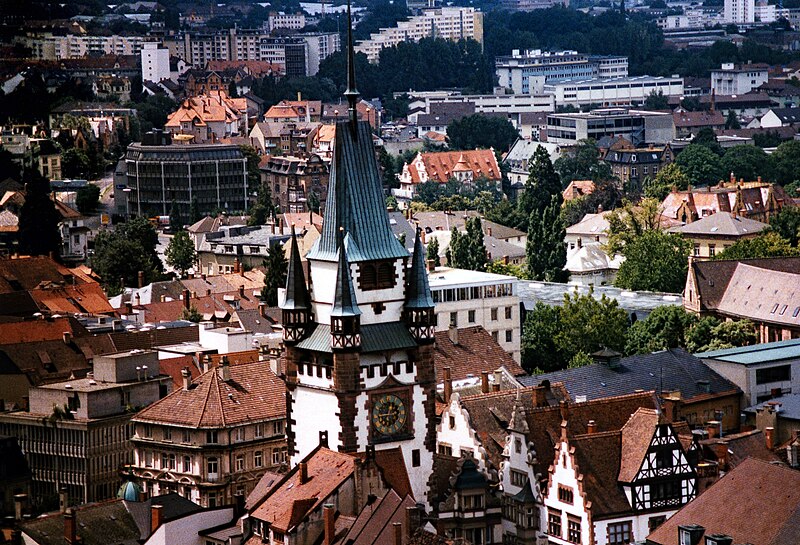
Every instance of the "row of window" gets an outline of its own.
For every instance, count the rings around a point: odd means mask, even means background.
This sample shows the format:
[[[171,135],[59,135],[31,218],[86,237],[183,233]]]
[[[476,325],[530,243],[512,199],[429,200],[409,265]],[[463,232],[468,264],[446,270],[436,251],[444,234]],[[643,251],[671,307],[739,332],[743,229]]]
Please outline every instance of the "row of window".
[[[284,434],[285,424],[283,420],[277,420],[268,424],[262,423],[252,425],[253,435],[256,439],[265,437],[265,432],[270,431],[272,436]],[[192,444],[192,430],[186,429],[174,429],[170,427],[161,427],[161,438],[165,441],[174,441],[178,440],[178,430],[180,433],[180,443]],[[232,429],[231,441],[235,442],[242,442],[247,440],[246,425]],[[219,430],[207,430],[205,433],[205,444],[219,444]],[[141,427],[142,437],[149,439],[153,439],[153,425],[146,424]]]
[[[460,288],[440,289],[432,290],[432,295],[434,303],[445,302],[452,302],[511,296],[513,295],[513,284],[509,283],[486,286],[477,286],[466,288]]]
[[[163,469],[182,472],[182,473],[191,474],[197,473],[194,469],[194,457],[188,455],[180,457],[173,453],[162,453],[160,456],[160,466],[156,469]],[[286,462],[288,456],[287,447],[276,448],[271,450],[271,465],[276,466]],[[216,457],[209,457],[206,461],[206,467],[207,473],[210,479],[216,478],[220,471],[220,459]],[[244,454],[239,454],[234,457],[234,472],[241,472],[249,468]],[[264,467],[264,451],[259,450],[252,453],[252,467],[257,469]],[[147,463],[151,457],[150,452],[145,452],[145,461],[146,465],[152,465]]]
[[[513,306],[506,306],[504,309],[504,318],[508,320],[512,319],[513,315]],[[490,311],[490,319],[496,322],[499,318],[499,307],[493,307]],[[450,312],[450,326],[458,326],[458,312]],[[468,323],[472,324],[476,323],[476,310],[468,310]]]

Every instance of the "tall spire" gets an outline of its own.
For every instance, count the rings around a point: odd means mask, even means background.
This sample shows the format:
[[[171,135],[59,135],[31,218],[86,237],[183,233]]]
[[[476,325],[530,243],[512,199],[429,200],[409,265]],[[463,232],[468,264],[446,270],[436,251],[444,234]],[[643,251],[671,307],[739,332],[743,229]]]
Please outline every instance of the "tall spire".
[[[338,251],[339,256],[333,308],[331,312],[331,317],[350,317],[359,316],[361,313],[356,300],[351,276],[349,263],[347,259],[344,241],[344,230],[340,228],[338,239],[339,246]]]
[[[355,132],[357,125],[357,116],[356,105],[360,96],[356,87],[355,76],[355,60],[352,25],[351,6],[350,0],[348,0],[347,6],[348,28],[348,47],[347,51],[348,59],[348,73],[347,88],[344,94],[348,101],[349,106],[348,109],[351,126]]]
[[[306,283],[297,241],[294,224],[292,224],[291,231],[291,238],[290,257],[288,265],[285,301],[281,308],[287,310],[311,310],[311,305],[310,298]]]
[[[422,243],[421,236],[421,230],[418,226],[416,229],[416,236],[411,268],[408,275],[408,282],[406,292],[406,296],[405,309],[425,309],[434,308],[434,304],[429,285],[428,276],[425,264],[425,250]]]

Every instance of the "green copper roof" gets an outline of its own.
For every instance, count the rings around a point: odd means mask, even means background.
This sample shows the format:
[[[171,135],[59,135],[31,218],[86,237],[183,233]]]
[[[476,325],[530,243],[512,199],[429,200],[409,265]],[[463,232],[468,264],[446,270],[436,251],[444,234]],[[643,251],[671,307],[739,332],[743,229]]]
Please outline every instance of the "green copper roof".
[[[417,226],[415,243],[411,269],[408,275],[408,283],[406,291],[406,297],[405,308],[410,309],[423,309],[434,308],[425,262],[425,251],[421,240],[420,229]]]
[[[339,237],[338,266],[333,307],[330,315],[334,317],[357,316],[361,314],[355,295],[343,236],[340,230]]]
[[[292,231],[290,255],[288,266],[285,301],[281,308],[285,310],[311,310],[311,303],[304,275],[302,263],[297,243],[294,226],[292,226]]]
[[[346,242],[348,262],[388,259],[407,258],[408,252],[392,233],[386,208],[381,179],[373,147],[372,135],[369,124],[365,122],[341,122],[336,124],[335,143],[322,234],[308,254],[309,259],[332,261],[337,260],[337,232],[343,227],[350,240]]]
[[[403,323],[397,322],[388,322],[390,323],[361,325],[361,353],[377,353],[387,351],[408,349],[418,346]],[[331,353],[330,340],[330,326],[318,324],[312,332],[303,340],[297,344],[298,348],[311,351]]]

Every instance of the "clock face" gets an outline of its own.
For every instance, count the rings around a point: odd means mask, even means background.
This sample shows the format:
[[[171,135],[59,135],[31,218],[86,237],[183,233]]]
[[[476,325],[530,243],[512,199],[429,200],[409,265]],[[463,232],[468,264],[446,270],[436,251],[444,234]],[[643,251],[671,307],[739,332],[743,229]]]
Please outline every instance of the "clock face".
[[[404,429],[407,417],[406,407],[403,401],[395,395],[389,394],[383,394],[374,399],[371,417],[374,429],[379,433],[386,436],[392,436]]]

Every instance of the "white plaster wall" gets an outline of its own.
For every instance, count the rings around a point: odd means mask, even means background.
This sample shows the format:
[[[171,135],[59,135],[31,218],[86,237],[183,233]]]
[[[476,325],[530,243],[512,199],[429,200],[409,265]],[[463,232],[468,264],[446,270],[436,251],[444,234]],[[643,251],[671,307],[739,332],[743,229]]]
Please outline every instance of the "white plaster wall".
[[[676,510],[661,512],[654,512],[645,514],[598,521],[595,524],[595,545],[607,545],[608,541],[608,526],[619,522],[623,522],[627,521],[631,522],[632,536],[634,541],[643,542],[650,533],[649,526],[649,518],[664,515],[669,518],[677,512]]]
[[[293,425],[293,430],[295,434],[295,448],[298,453],[291,458],[291,466],[295,465],[319,445],[319,431],[328,431],[329,444],[332,449],[336,450],[341,428],[338,416],[339,412],[338,401],[333,393],[298,386],[292,394],[295,411],[292,416],[296,421]],[[307,408],[300,412],[296,411],[303,408]]]
[[[572,457],[567,453],[565,466],[563,462],[563,453],[568,452],[569,446],[565,441],[561,441],[557,448],[554,463],[555,471],[551,473],[546,496],[544,500],[545,507],[551,507],[562,511],[562,538],[547,535],[551,543],[569,545],[566,539],[568,522],[567,515],[572,515],[581,519],[581,545],[593,545],[589,539],[589,526],[588,516],[585,510],[584,499],[581,495]],[[562,503],[558,498],[558,484],[572,488],[573,492],[573,505]],[[546,532],[548,528],[547,521],[548,517],[546,508],[542,514],[542,528]]]
[[[205,329],[201,326],[199,329],[199,344],[205,348],[215,350],[220,354],[249,350],[252,350],[252,344],[253,334],[245,331],[233,331],[233,328]],[[232,330],[226,332],[227,329]]]
[[[453,393],[451,402],[447,409],[442,415],[441,422],[437,427],[437,451],[439,443],[452,447],[452,456],[461,457],[462,449],[470,449],[478,462],[479,469],[486,470],[486,454],[470,423],[468,412],[461,406],[459,394]],[[450,416],[454,416],[454,428],[450,427]]]

